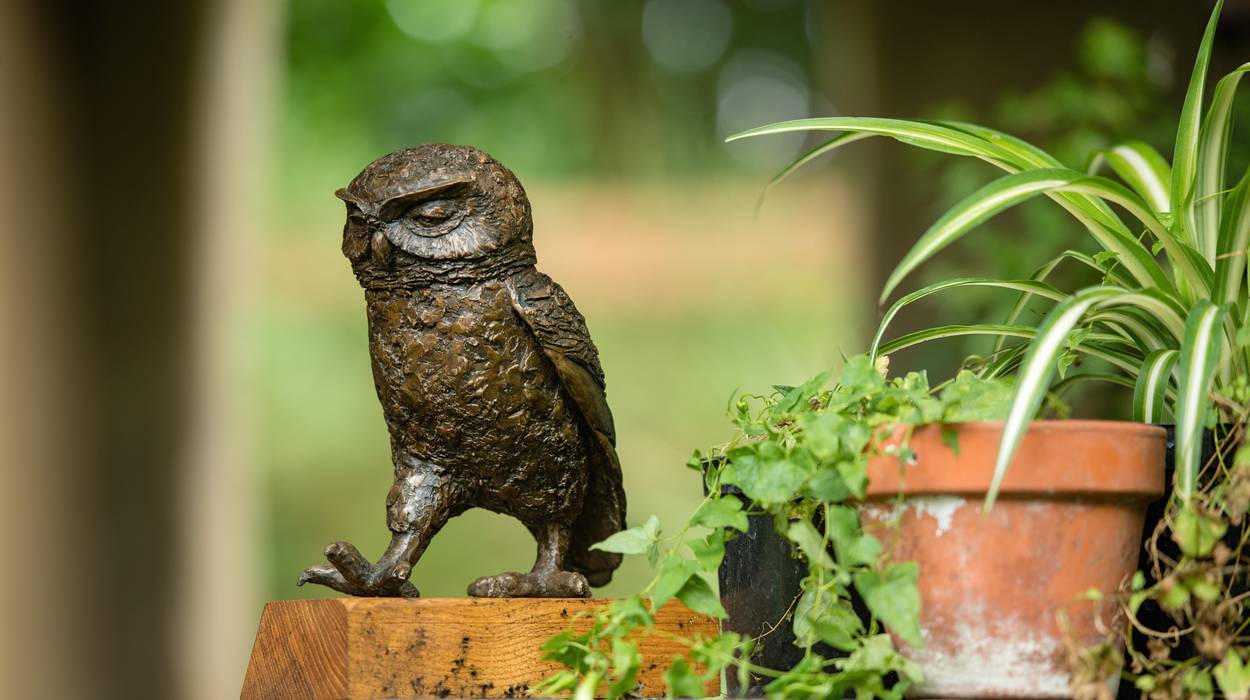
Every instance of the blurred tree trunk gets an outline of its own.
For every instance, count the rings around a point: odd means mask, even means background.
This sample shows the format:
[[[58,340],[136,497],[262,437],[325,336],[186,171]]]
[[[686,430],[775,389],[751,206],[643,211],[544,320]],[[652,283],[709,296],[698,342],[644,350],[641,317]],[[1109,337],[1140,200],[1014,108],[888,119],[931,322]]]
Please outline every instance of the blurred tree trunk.
[[[245,466],[228,447],[232,406],[224,388],[233,356],[223,333],[240,289],[235,271],[249,266],[230,246],[254,220],[244,207],[259,190],[254,164],[260,153],[254,97],[266,89],[266,49],[276,45],[274,2],[204,1],[118,3],[5,3],[0,14],[0,61],[4,98],[2,192],[10,218],[1,272],[0,331],[4,333],[0,415],[5,447],[5,571],[0,595],[6,614],[4,654],[6,685],[18,697],[160,698],[233,695],[242,671],[257,570],[248,564],[254,541]]]

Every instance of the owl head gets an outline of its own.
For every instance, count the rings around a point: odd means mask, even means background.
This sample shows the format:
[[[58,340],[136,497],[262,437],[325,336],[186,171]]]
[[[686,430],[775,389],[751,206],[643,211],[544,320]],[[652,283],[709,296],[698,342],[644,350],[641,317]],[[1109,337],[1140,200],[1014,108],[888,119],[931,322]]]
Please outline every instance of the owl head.
[[[335,192],[348,206],[342,249],[359,274],[378,275],[404,268],[483,258],[517,248],[532,250],[532,220],[529,202],[517,178],[504,166],[480,150],[467,146],[429,144],[394,152],[369,164],[348,186]]]

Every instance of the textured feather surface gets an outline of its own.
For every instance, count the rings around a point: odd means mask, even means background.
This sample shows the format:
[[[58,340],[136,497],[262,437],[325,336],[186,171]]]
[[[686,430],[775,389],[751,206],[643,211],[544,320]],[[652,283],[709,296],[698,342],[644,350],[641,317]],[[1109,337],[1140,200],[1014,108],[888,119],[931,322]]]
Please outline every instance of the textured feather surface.
[[[604,374],[584,319],[564,290],[546,275],[531,268],[509,277],[508,286],[514,308],[538,340],[545,353],[555,366],[565,389],[577,405],[593,434],[589,467],[588,489],[582,513],[574,524],[570,558],[572,567],[586,575],[591,584],[598,586],[606,584],[622,559],[619,554],[589,550],[591,545],[624,528],[626,504],[620,463],[615,448],[615,430],[612,416],[606,399]]]

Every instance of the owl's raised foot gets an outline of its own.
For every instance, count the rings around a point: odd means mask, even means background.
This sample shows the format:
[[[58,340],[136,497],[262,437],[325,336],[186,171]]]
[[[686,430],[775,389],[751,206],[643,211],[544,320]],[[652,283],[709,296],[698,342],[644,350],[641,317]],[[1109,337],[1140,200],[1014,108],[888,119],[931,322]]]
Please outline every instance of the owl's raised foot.
[[[419,590],[407,580],[411,567],[406,563],[388,563],[394,560],[385,556],[377,565],[370,564],[352,544],[345,542],[335,542],[326,547],[325,554],[330,563],[310,567],[303,572],[297,581],[298,586],[308,583],[323,585],[345,594],[364,597],[419,597]]]
[[[528,573],[509,572],[479,578],[468,587],[468,595],[475,597],[503,598],[510,597],[559,598],[590,598],[590,587],[586,577],[579,573],[567,571],[530,572]]]

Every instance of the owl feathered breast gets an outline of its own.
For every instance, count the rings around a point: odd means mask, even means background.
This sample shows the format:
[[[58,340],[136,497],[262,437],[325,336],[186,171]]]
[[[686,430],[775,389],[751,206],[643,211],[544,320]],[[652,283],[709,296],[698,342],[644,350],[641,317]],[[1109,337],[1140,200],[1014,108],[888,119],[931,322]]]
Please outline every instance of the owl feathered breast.
[[[569,397],[577,406],[592,434],[591,447],[588,462],[588,483],[585,504],[573,527],[570,555],[573,568],[584,573],[592,585],[604,585],[620,562],[621,555],[589,549],[591,545],[623,529],[626,505],[621,467],[615,448],[615,429],[612,415],[606,400],[604,374],[584,319],[564,290],[550,278],[531,267],[511,276],[507,281],[513,308],[536,338],[555,368]]]

